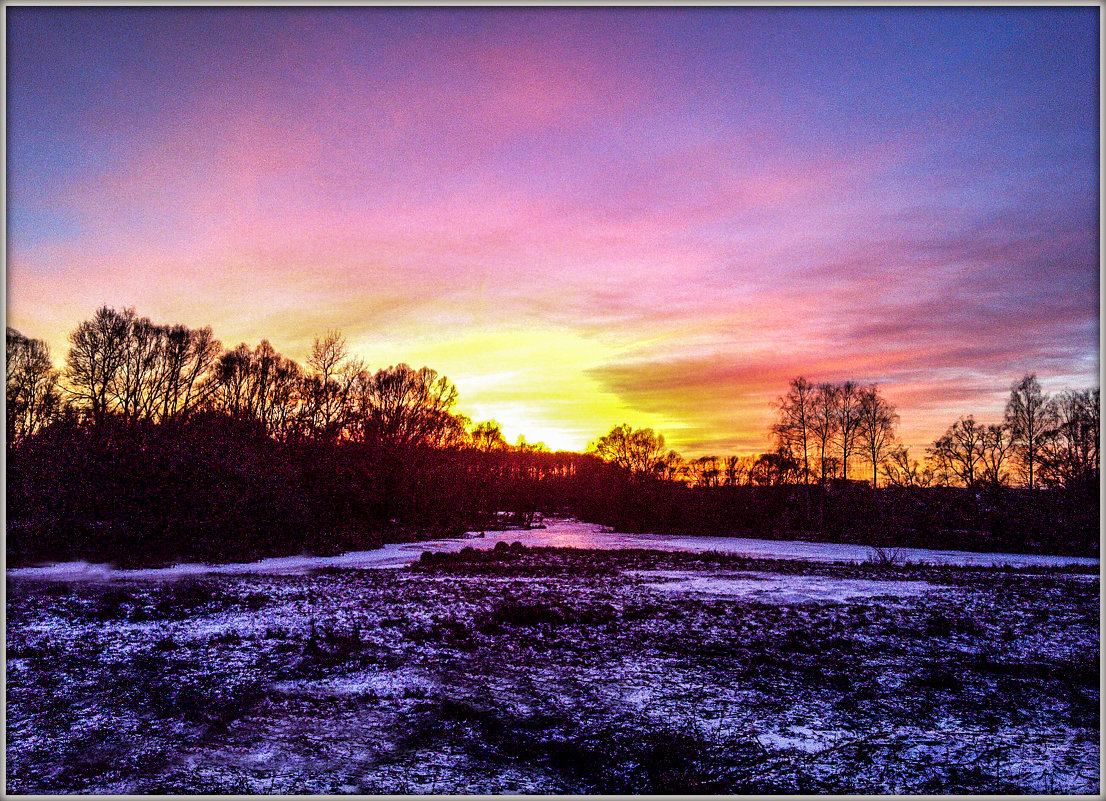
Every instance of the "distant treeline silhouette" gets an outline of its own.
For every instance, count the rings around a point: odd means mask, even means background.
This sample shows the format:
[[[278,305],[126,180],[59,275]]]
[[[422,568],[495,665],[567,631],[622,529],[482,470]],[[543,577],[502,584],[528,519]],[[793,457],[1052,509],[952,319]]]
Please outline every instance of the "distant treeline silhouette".
[[[1096,549],[1098,525],[1098,389],[1046,397],[1032,375],[1014,385],[1003,422],[981,427],[969,416],[956,421],[919,462],[895,441],[896,412],[875,385],[818,384],[797,377],[777,403],[776,450],[768,454],[684,459],[651,430],[618,425],[582,453],[551,451],[540,443],[508,443],[495,420],[476,423],[455,411],[459,393],[446,376],[401,364],[373,371],[352,356],[337,331],[316,339],[304,366],[276,352],[268,341],[225,350],[209,329],[156,324],[134,312],[103,307],[72,332],[63,370],[54,369],[46,343],[7,329],[7,535],[9,564],[75,557],[138,564],[186,559],[221,560],[374,547],[384,542],[530,522],[539,514],[563,513],[625,529],[965,547],[1088,553]],[[851,479],[866,463],[871,482]]]

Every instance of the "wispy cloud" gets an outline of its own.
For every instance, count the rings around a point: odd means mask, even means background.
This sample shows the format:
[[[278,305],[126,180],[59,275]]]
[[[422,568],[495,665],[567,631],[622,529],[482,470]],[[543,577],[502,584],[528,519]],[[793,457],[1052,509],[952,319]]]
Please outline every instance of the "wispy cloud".
[[[366,357],[381,364],[420,360],[453,374],[475,414],[500,415],[578,447],[621,421],[655,426],[691,453],[767,448],[771,401],[799,373],[820,381],[849,378],[883,383],[916,442],[929,441],[960,413],[1000,409],[1003,394],[1021,372],[1033,369],[1047,380],[1092,382],[1098,373],[1097,16],[1052,11],[955,15],[958,28],[939,10],[916,10],[909,33],[884,12],[768,9],[13,9],[10,13],[8,322],[64,351],[64,335],[102,303],[133,306],[157,319],[212,325],[228,345],[268,337],[280,350],[302,359],[314,335],[339,327]],[[1027,25],[1038,12],[1065,25]]]

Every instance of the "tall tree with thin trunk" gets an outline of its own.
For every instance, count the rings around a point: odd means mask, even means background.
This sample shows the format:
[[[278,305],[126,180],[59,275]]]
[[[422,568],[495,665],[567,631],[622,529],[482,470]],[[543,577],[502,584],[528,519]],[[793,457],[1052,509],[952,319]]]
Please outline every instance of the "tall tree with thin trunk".
[[[162,420],[185,417],[208,400],[215,386],[208,379],[214,369],[223,346],[214,336],[211,328],[189,329],[181,324],[170,327],[166,336],[166,388],[163,399]]]
[[[336,439],[347,424],[351,412],[350,396],[363,368],[362,363],[350,361],[345,339],[336,331],[331,331],[322,339],[316,338],[306,362],[312,372],[305,381],[305,394],[309,404],[309,428],[315,438],[330,440]]]
[[[812,400],[811,415],[809,426],[819,455],[819,477],[822,484],[827,480],[827,472],[832,479],[834,474],[832,466],[833,462],[829,454],[829,450],[838,430],[837,402],[838,388],[830,383],[822,383],[817,386]]]
[[[1029,374],[1012,386],[1005,412],[1005,421],[1010,430],[1014,446],[1023,475],[1029,488],[1033,489],[1036,483],[1035,470],[1043,446],[1048,437],[1050,428],[1049,399],[1042,390],[1034,374]]]
[[[895,427],[899,419],[893,405],[880,394],[877,386],[873,384],[859,390],[859,400],[857,438],[872,466],[873,474],[873,487],[877,487],[879,465],[887,458],[895,439]]]
[[[842,479],[848,479],[848,459],[855,449],[859,433],[860,417],[860,389],[854,381],[846,381],[838,387],[837,401],[838,431],[842,465]]]
[[[982,478],[988,484],[994,487],[1000,487],[1008,481],[1008,472],[1006,466],[1013,447],[1013,442],[1010,436],[1009,429],[1006,425],[989,425],[982,428],[981,445]]]
[[[109,386],[114,408],[129,422],[152,418],[157,410],[165,385],[165,340],[166,330],[145,317],[138,318],[133,309],[126,309],[123,314],[126,325],[125,340],[121,362]]]
[[[816,389],[805,377],[800,376],[791,380],[787,394],[777,399],[776,404],[779,416],[773,430],[777,438],[777,444],[802,461],[803,484],[809,484],[810,474],[810,452],[813,436],[811,428]]]

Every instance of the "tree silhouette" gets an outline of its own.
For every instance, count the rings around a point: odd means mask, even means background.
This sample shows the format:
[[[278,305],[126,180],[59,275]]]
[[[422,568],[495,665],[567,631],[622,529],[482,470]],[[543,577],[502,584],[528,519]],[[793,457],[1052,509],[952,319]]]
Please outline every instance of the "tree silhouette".
[[[81,322],[68,338],[71,344],[66,359],[65,376],[67,380],[66,388],[72,401],[85,405],[95,425],[102,425],[110,411],[117,374],[125,359],[129,329],[135,315],[133,308],[121,313],[104,306],[98,309],[91,320]]]
[[[749,480],[749,473],[756,458],[749,456],[740,456],[732,455],[727,457],[724,462],[724,485],[729,487],[745,485]]]
[[[688,465],[681,455],[676,451],[670,449],[662,458],[658,470],[659,477],[667,481],[682,481],[686,476]]]
[[[250,419],[260,422],[268,434],[279,440],[287,440],[294,434],[307,436],[312,430],[311,422],[303,412],[304,377],[298,364],[278,353],[266,339],[252,350],[244,343],[219,355],[207,380],[202,386],[209,408],[240,419]]]
[[[352,391],[353,418],[351,428],[355,439],[394,446],[427,445],[437,447],[462,444],[465,435],[463,423],[453,412],[458,396],[455,386],[445,377],[428,367],[416,370],[403,363],[370,374],[362,372]]]
[[[484,452],[496,452],[508,450],[509,445],[503,435],[500,424],[493,420],[477,423],[470,434],[472,445],[476,450]]]
[[[839,389],[831,383],[822,383],[817,386],[813,400],[810,422],[810,428],[818,448],[819,458],[819,478],[822,483],[835,475],[830,454],[830,447],[839,429],[839,418],[837,412]]]
[[[592,449],[600,458],[613,463],[626,470],[634,477],[640,479],[656,476],[666,462],[667,456],[664,437],[655,433],[652,428],[634,429],[625,423],[615,427],[607,434],[595,442]]]
[[[1008,479],[1006,465],[1012,452],[1014,444],[1007,425],[986,425],[982,430],[980,446],[981,452],[980,458],[982,470],[981,478],[988,484],[994,487],[1004,486]]]
[[[810,476],[809,454],[813,434],[811,429],[817,390],[806,378],[801,376],[791,380],[788,392],[776,401],[779,417],[773,428],[779,446],[797,456],[801,462],[803,483],[808,485]]]
[[[791,380],[772,428],[779,450],[757,456],[702,457],[686,461],[651,429],[618,425],[590,446],[591,454],[554,453],[522,436],[509,446],[495,420],[474,425],[456,410],[457,388],[433,370],[401,364],[371,373],[351,359],[337,331],[315,340],[305,370],[264,341],[224,351],[209,329],[156,324],[134,312],[103,307],[72,331],[63,377],[53,369],[45,343],[7,329],[8,555],[24,562],[46,558],[245,558],[308,551],[332,553],[381,541],[464,531],[476,525],[531,524],[539,514],[566,513],[627,530],[851,539],[883,531],[900,544],[1039,548],[1091,552],[1098,533],[1099,391],[1094,389],[1045,397],[1031,375],[1014,386],[1005,425],[980,425],[970,416],[959,418],[934,444],[924,465],[893,443],[896,413],[876,387]],[[809,479],[842,477],[858,451],[873,464],[873,485],[813,488]],[[795,483],[818,498],[817,518],[795,508]],[[1005,490],[1014,456],[1033,494]],[[1029,419],[1018,439],[1012,423]],[[974,490],[987,484],[986,500]]]
[[[1050,486],[1070,487],[1081,483],[1090,484],[1096,483],[1099,475],[1099,452],[1100,418],[1099,389],[1079,391],[1068,390],[1061,393],[1049,403],[1048,412],[1050,430],[1040,452],[1040,475],[1042,482]]]
[[[981,470],[984,442],[984,427],[977,424],[973,416],[969,415],[958,419],[934,444],[931,450],[935,457],[969,489],[974,489]]]
[[[721,464],[717,456],[709,455],[692,460],[689,464],[691,478],[696,487],[716,487],[721,484],[723,475]]]
[[[1043,392],[1035,375],[1029,373],[1011,387],[1011,394],[1006,406],[1005,421],[1009,427],[1018,459],[1029,489],[1035,488],[1035,469],[1042,448],[1049,435],[1050,430],[1049,399]]]
[[[165,330],[145,317],[138,318],[133,309],[128,309],[123,313],[126,323],[122,358],[118,368],[109,384],[114,408],[128,422],[151,419],[159,408],[166,381],[163,358]]]
[[[336,331],[330,331],[323,339],[315,338],[306,365],[313,371],[304,378],[304,395],[306,402],[306,424],[311,436],[316,439],[327,441],[336,440],[346,426],[350,395],[364,366],[350,359],[345,339]]]
[[[852,381],[845,381],[838,388],[836,399],[837,429],[841,454],[842,478],[848,479],[848,458],[854,451],[856,446],[860,428],[861,394],[858,385]]]
[[[222,345],[215,339],[211,328],[190,329],[183,325],[173,325],[166,329],[163,343],[164,387],[161,402],[160,420],[186,416],[194,409],[202,406],[208,397],[209,387],[204,380],[213,368]]]
[[[254,356],[248,345],[240,343],[235,349],[224,351],[215,361],[208,383],[208,391],[214,408],[233,417],[247,417],[253,414],[254,388],[253,376]]]
[[[50,422],[59,411],[61,399],[58,385],[59,375],[53,366],[47,344],[41,340],[28,338],[9,326],[6,330],[6,392],[7,440],[9,448],[26,437],[32,436]]]
[[[935,478],[932,466],[910,459],[909,450],[901,445],[891,449],[881,467],[888,484],[895,487],[918,487],[922,488],[930,486]]]
[[[800,470],[798,462],[784,449],[775,453],[764,453],[757,458],[750,471],[750,482],[759,486],[778,486],[791,482]]]
[[[899,419],[894,407],[880,394],[877,385],[873,384],[859,390],[858,418],[856,431],[858,440],[872,466],[873,488],[877,487],[878,469],[889,453],[894,443],[895,433],[894,429]]]

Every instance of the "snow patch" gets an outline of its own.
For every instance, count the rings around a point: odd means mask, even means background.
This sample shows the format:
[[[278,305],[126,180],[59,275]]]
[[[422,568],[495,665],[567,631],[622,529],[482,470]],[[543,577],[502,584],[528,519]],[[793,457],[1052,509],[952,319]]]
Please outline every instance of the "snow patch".
[[[633,571],[632,575],[646,579],[645,586],[669,592],[687,593],[728,597],[746,597],[767,603],[790,604],[817,602],[842,602],[880,597],[913,597],[934,589],[933,585],[923,581],[882,581],[859,579],[749,572],[736,574],[706,575],[693,571]]]
[[[570,519],[550,519],[545,529],[471,532],[463,538],[429,540],[411,543],[391,543],[372,551],[356,551],[328,557],[306,555],[268,558],[254,562],[215,565],[189,563],[162,568],[118,569],[106,564],[72,562],[7,570],[8,578],[28,578],[61,581],[105,581],[125,579],[165,580],[205,575],[278,574],[295,575],[323,569],[367,569],[400,568],[415,562],[424,551],[457,552],[466,547],[485,550],[501,542],[519,542],[530,547],[566,547],[607,550],[643,549],[700,553],[710,551],[764,558],[832,562],[865,562],[873,555],[869,547],[858,545],[750,539],[752,538],[617,533],[606,527]],[[937,565],[1039,567],[1084,565],[1097,566],[1100,560],[1092,558],[899,548],[897,552],[904,561]]]
[[[815,730],[808,727],[796,726],[790,726],[785,731],[789,733],[769,732],[760,732],[755,735],[758,741],[763,745],[782,750],[797,750],[812,754],[820,752],[837,745],[844,740],[852,738],[850,733],[843,730]]]

